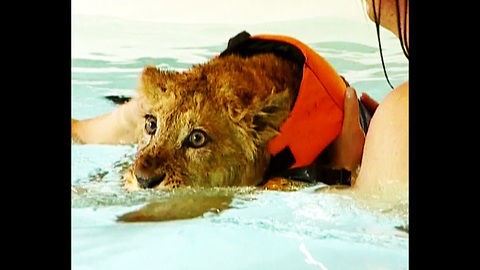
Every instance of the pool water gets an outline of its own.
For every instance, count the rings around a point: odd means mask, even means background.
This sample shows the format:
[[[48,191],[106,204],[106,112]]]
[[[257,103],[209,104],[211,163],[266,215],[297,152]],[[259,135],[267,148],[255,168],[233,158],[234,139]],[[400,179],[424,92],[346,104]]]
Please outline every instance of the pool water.
[[[351,196],[333,193],[318,192],[322,184],[293,192],[259,191],[253,188],[242,188],[212,191],[234,194],[229,209],[219,212],[209,212],[196,218],[162,222],[124,223],[116,221],[118,217],[141,208],[151,201],[168,198],[171,194],[155,191],[126,191],[122,188],[121,177],[122,169],[133,160],[137,145],[72,145],[71,157],[72,205],[72,269],[407,269],[409,237],[403,227],[408,227],[408,196],[398,201],[368,208]],[[114,110],[115,105],[103,97],[110,95],[134,96],[139,75],[146,64],[182,71],[194,64],[206,62],[224,49],[229,38],[244,30],[254,34],[268,33],[289,35],[305,42],[327,59],[349,82],[359,93],[364,91],[380,102],[389,91],[380,62],[374,27],[370,22],[331,17],[308,18],[291,21],[254,24],[248,26],[231,24],[196,24],[141,21],[93,15],[72,15],[72,82],[71,86],[72,118],[83,119],[94,117]],[[394,86],[408,80],[408,65],[394,36],[383,30],[382,43],[388,75]]]

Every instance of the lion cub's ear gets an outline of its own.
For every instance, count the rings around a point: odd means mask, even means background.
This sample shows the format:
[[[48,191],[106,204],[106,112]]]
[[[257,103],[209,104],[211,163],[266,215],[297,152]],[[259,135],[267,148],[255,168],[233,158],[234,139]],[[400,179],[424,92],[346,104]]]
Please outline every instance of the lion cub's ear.
[[[179,72],[173,71],[161,71],[153,66],[146,66],[143,71],[141,78],[141,84],[139,88],[139,93],[149,98],[155,99],[167,90],[167,83]]]
[[[287,90],[279,93],[273,93],[266,99],[261,102],[257,107],[253,116],[252,121],[254,129],[262,138],[262,133],[264,133],[263,135],[268,137],[276,135],[276,132],[288,116],[290,112],[293,101],[293,97],[291,96],[290,91]],[[264,139],[270,139],[269,137]]]

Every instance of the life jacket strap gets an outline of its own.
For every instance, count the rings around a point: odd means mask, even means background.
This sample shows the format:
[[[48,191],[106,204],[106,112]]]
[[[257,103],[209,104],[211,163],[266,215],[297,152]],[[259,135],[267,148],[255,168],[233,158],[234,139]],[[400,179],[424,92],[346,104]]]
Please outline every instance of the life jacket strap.
[[[274,177],[280,177],[296,181],[299,181],[314,184],[320,182],[329,185],[344,185],[351,186],[351,172],[344,169],[335,169],[320,165],[327,159],[325,151],[320,154],[313,163],[306,167],[304,167],[289,169],[291,165],[295,163],[295,159],[289,148],[287,147],[279,153],[271,158],[270,164],[264,176],[264,181],[260,184],[262,184]],[[365,134],[367,133],[371,118],[370,114],[361,100],[358,100],[359,106],[360,124]]]

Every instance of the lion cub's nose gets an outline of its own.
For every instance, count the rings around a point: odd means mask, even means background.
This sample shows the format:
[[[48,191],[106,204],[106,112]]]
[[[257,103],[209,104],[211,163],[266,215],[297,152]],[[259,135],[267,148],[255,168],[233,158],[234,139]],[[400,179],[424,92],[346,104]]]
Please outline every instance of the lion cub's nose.
[[[137,173],[135,173],[135,178],[136,176],[137,181],[142,188],[152,188],[158,185],[162,182],[165,177],[165,174],[159,175],[160,176],[150,177],[146,178],[141,176]]]
[[[165,177],[165,173],[159,173],[157,170],[160,164],[158,158],[147,155],[137,157],[135,164],[134,173],[138,183],[140,187],[145,188],[152,188],[158,185],[163,181]]]

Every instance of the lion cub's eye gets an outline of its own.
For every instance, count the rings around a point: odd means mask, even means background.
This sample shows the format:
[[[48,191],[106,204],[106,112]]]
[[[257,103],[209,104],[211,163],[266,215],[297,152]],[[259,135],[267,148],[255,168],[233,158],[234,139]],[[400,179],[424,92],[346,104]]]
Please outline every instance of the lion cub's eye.
[[[157,122],[156,118],[152,115],[146,115],[145,118],[145,129],[148,135],[154,135],[156,131],[157,127]]]
[[[206,133],[204,131],[200,130],[193,130],[190,134],[188,138],[188,143],[190,147],[195,148],[199,148],[204,146],[208,141],[208,137]]]

